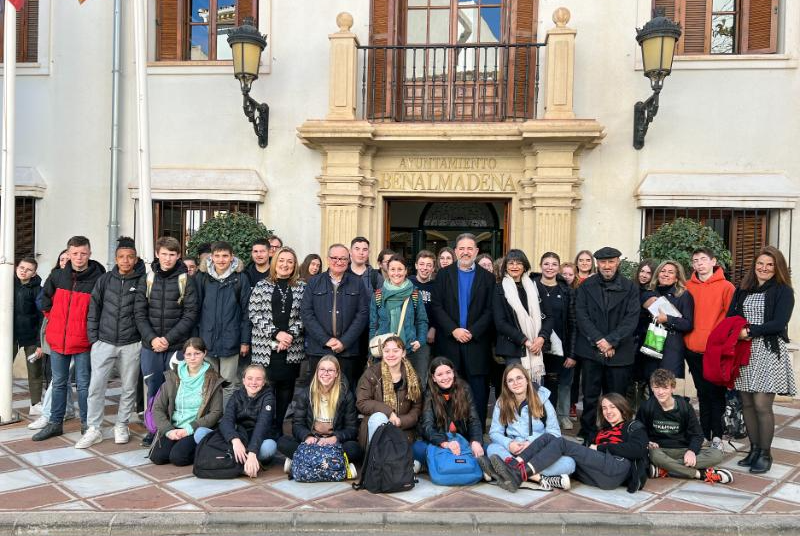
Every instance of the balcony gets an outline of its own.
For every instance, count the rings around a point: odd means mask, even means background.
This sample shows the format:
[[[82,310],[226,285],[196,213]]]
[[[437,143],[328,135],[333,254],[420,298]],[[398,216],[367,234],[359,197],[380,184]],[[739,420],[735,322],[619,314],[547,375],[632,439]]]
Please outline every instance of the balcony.
[[[540,51],[547,43],[530,44],[367,46],[357,46],[360,75],[360,118],[371,122],[494,122],[536,119],[539,94],[539,63]]]

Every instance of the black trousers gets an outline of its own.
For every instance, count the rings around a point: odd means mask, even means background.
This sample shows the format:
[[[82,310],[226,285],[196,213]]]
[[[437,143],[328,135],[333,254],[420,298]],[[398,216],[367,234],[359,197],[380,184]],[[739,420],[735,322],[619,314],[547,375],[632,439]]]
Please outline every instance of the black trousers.
[[[581,430],[580,435],[591,440],[596,435],[597,429],[596,421],[597,417],[598,400],[602,394],[616,392],[624,397],[633,374],[633,364],[621,366],[609,366],[604,363],[583,358],[583,411],[581,417]]]
[[[287,411],[292,402],[294,394],[296,378],[289,380],[277,380],[272,382],[276,398],[276,408],[274,425],[280,435],[283,433],[283,425]]]
[[[150,454],[150,458],[153,463],[157,465],[161,465],[171,463],[176,466],[185,466],[193,464],[196,444],[193,435],[189,435],[177,441],[172,440],[160,433],[158,438],[154,444]]]
[[[277,440],[277,447],[278,451],[291,460],[300,443],[293,436],[283,435]],[[365,452],[357,441],[347,441],[342,444],[343,450],[348,458],[349,462],[356,464],[360,463]]]
[[[688,365],[696,388],[699,402],[699,413],[701,425],[705,438],[710,440],[714,437],[723,437],[723,418],[726,400],[726,387],[716,385],[706,380],[703,376],[703,355],[687,350],[685,356]]]

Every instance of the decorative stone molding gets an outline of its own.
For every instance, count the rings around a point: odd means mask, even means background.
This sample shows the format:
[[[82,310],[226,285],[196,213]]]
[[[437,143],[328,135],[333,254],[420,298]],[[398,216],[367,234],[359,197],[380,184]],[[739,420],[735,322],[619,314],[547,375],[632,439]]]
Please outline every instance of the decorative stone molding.
[[[15,187],[14,192],[16,197],[26,197],[43,198],[47,188],[47,183],[37,168],[33,167],[15,167],[14,180]],[[2,186],[0,186],[0,195],[2,195]]]
[[[264,202],[268,189],[259,173],[255,170],[243,169],[209,169],[187,168],[152,168],[151,173],[151,186],[153,199],[160,200],[187,200],[191,199],[206,200],[245,201]],[[138,185],[134,182],[129,184],[128,188],[132,199],[139,199]]]
[[[568,9],[561,7],[554,11],[552,19],[557,26],[547,31],[545,94],[545,119],[575,119],[573,108],[573,95],[576,30],[566,26],[570,19],[571,15]]]

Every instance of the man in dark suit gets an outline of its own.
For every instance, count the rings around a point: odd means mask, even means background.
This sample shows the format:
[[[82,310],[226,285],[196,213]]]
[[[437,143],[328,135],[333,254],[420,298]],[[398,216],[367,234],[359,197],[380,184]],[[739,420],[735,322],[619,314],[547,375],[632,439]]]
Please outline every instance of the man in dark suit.
[[[601,394],[613,392],[624,394],[631,379],[636,350],[634,342],[634,332],[637,327],[640,307],[638,287],[618,272],[621,253],[615,248],[605,247],[595,252],[594,256],[598,263],[598,274],[585,280],[577,290],[575,301],[578,333],[574,352],[576,356],[582,359],[583,375],[583,409],[580,436],[587,442],[592,442],[597,431],[596,421],[598,400]]]
[[[458,236],[455,250],[457,262],[441,270],[436,277],[430,305],[437,327],[435,349],[437,355],[444,355],[453,361],[460,376],[467,381],[471,389],[482,427],[485,426],[488,396],[488,378],[491,356],[492,302],[495,280],[491,273],[478,267],[475,262],[478,251],[477,241],[474,235],[466,233]]]

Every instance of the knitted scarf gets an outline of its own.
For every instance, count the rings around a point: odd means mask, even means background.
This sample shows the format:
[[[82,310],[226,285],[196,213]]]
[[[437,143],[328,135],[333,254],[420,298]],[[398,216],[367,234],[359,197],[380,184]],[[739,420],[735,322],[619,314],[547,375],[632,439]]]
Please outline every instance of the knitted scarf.
[[[520,299],[516,284],[512,277],[507,275],[503,278],[502,285],[505,297],[515,314],[521,331],[529,341],[533,341],[538,335],[541,328],[541,313],[539,303],[539,297],[537,287],[525,273],[520,280],[527,296],[528,310],[526,311]],[[526,354],[522,359],[522,363],[531,376],[531,380],[539,384],[545,373],[542,353],[533,354],[525,347]]]
[[[388,365],[384,359],[381,363],[381,370],[383,397],[383,401],[389,406],[399,413],[399,409],[391,373]],[[414,402],[421,400],[421,390],[418,378],[413,367],[407,359],[403,357],[401,363],[401,367],[405,375],[407,386],[407,395],[410,400]]]
[[[381,291],[380,298],[382,302],[381,306],[386,308],[390,322],[389,330],[393,333],[397,333],[397,329],[400,323],[400,315],[405,299],[410,297],[414,289],[413,284],[407,279],[398,286],[392,284],[388,281],[384,281]]]

